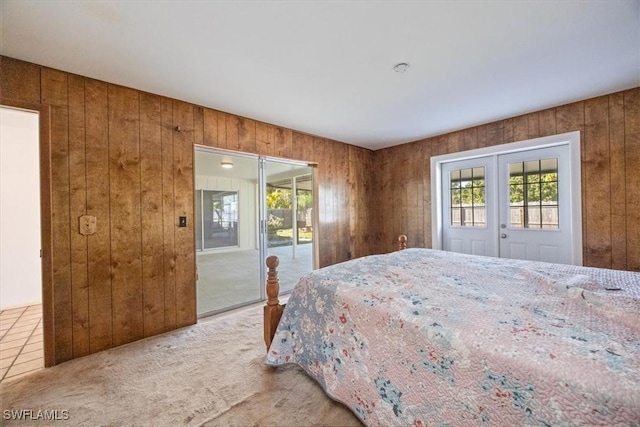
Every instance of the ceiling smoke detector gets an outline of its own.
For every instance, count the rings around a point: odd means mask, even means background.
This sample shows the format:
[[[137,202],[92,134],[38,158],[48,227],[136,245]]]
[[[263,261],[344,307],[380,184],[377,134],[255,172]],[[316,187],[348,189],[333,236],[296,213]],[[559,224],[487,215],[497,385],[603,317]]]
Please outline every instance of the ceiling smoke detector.
[[[403,73],[407,71],[409,67],[409,65],[410,64],[402,62],[404,63],[399,63],[395,65],[394,64],[393,70],[397,73]]]

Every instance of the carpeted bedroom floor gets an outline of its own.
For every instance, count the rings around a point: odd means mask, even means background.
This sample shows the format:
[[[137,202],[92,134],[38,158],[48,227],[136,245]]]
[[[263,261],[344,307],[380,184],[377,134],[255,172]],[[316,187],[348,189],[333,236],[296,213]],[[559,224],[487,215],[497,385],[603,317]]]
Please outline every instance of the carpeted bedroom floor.
[[[314,425],[335,426],[362,425],[351,411],[326,396],[318,384],[297,367],[272,368],[262,365],[265,349],[262,337],[262,304],[202,320],[196,325],[67,362],[0,385],[2,421],[6,425],[109,425],[164,426],[188,425],[225,426],[297,426]],[[26,410],[28,419],[21,421],[11,420],[9,411]],[[59,418],[69,418],[61,421],[35,420],[45,410]]]

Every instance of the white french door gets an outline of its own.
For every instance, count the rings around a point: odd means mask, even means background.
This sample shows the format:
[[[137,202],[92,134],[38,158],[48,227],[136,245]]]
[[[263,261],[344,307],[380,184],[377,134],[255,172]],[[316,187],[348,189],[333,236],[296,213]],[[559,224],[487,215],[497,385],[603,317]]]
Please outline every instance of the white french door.
[[[454,161],[442,162],[440,166],[441,198],[442,249],[450,251],[480,255],[560,263],[575,263],[575,246],[572,239],[576,228],[571,219],[575,217],[572,189],[576,174],[571,172],[571,155],[569,143],[505,153],[496,153]]]
[[[567,145],[557,146],[502,155],[498,156],[499,221],[500,225],[499,256],[505,258],[523,259],[571,264],[571,245],[572,239],[570,223],[571,215],[569,149]]]
[[[497,256],[498,250],[495,237],[497,231],[495,194],[491,189],[495,184],[495,163],[492,157],[477,158],[447,163],[442,166],[443,200],[443,249],[449,251],[488,256]]]

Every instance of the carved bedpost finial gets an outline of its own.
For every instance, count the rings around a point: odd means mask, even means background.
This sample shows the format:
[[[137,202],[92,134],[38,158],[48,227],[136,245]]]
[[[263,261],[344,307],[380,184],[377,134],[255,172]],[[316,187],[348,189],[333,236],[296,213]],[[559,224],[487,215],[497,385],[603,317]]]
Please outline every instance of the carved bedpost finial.
[[[403,250],[406,249],[407,245],[407,236],[403,234],[400,234],[398,238],[398,244],[399,250]]]
[[[274,336],[284,308],[284,305],[280,305],[278,297],[279,291],[279,282],[277,268],[279,264],[279,260],[277,256],[269,256],[266,260],[266,266],[268,267],[266,287],[266,291],[268,299],[266,304],[264,307],[264,339],[268,350],[269,348]]]
[[[275,306],[279,304],[278,293],[279,295],[279,282],[277,268],[279,264],[279,260],[277,256],[273,255],[266,258],[266,265],[268,269],[267,275],[266,292],[268,298],[267,303],[268,306]]]

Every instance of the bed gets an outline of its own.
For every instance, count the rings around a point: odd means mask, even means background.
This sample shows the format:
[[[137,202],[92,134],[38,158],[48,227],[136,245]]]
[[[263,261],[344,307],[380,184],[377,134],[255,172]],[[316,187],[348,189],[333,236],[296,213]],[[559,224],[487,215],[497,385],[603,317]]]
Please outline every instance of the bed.
[[[428,425],[640,425],[640,273],[466,255],[427,249],[408,249],[388,254],[365,257],[317,270],[301,277],[284,308],[277,301],[277,259],[269,260],[268,301],[265,311],[265,338],[268,348],[265,364],[274,366],[296,363],[315,379],[330,397],[345,404],[367,425],[423,426]]]

